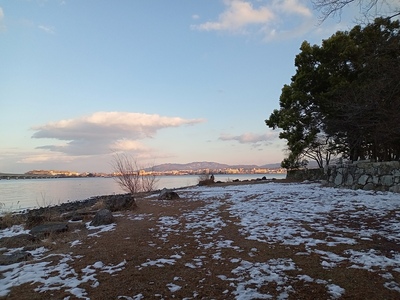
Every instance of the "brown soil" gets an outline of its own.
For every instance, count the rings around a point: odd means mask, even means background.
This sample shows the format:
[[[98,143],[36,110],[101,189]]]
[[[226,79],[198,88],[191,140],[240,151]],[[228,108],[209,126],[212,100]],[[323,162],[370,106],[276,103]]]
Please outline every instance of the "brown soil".
[[[166,234],[157,223],[160,217],[174,217],[178,219],[181,215],[203,207],[206,203],[199,201],[182,199],[173,201],[160,201],[154,199],[137,199],[138,207],[135,211],[116,213],[116,228],[112,231],[102,233],[97,237],[88,236],[88,232],[82,224],[73,225],[69,233],[53,236],[47,243],[53,253],[70,253],[73,257],[80,256],[69,263],[79,275],[85,267],[99,261],[107,265],[117,265],[125,260],[124,268],[112,274],[97,272],[96,278],[99,283],[98,287],[92,287],[90,282],[81,284],[90,299],[134,299],[135,295],[142,294],[144,299],[234,299],[237,282],[221,279],[221,275],[233,278],[232,270],[238,267],[238,261],[265,262],[271,259],[286,258],[292,259],[298,268],[292,271],[287,271],[288,277],[287,285],[291,285],[292,289],[287,299],[331,299],[324,284],[294,280],[297,275],[306,274],[312,277],[334,283],[345,289],[345,294],[339,299],[400,299],[400,294],[385,288],[383,278],[375,273],[364,270],[349,268],[345,263],[331,269],[324,269],[321,265],[321,257],[317,255],[294,255],[305,250],[303,246],[286,246],[278,244],[272,245],[246,239],[239,233],[239,227],[222,206],[217,213],[224,218],[226,225],[216,236],[203,234],[199,237],[194,230],[187,229],[184,222],[173,226],[174,230]],[[64,289],[39,293],[33,290],[41,284],[30,283],[14,287],[5,299],[77,299]],[[239,246],[243,251],[227,247],[220,250],[220,259],[215,258],[216,252],[215,248],[200,247],[199,243],[206,244],[221,236],[226,240],[232,240],[232,246]],[[395,245],[390,245],[380,239],[379,241],[366,241],[356,245],[357,249],[370,249],[378,244],[383,248],[392,249]],[[275,283],[270,283],[258,288],[258,292],[271,294],[274,300],[280,293],[279,288]],[[147,262],[170,257],[179,257],[173,265],[166,263],[161,266],[142,266]],[[178,285],[182,288],[173,292],[168,287],[172,283]],[[71,248],[70,242],[79,239],[82,243]],[[145,216],[140,220],[134,220],[135,216]],[[253,255],[249,255],[255,247],[257,251]],[[394,280],[400,282],[400,275]],[[342,250],[339,245],[335,250]],[[323,239],[323,233],[319,233]]]

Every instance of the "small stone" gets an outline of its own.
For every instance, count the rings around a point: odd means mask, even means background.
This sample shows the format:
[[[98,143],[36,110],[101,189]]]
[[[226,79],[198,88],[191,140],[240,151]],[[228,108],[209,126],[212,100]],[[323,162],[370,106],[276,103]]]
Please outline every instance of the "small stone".
[[[37,237],[38,236],[44,236],[48,235],[52,233],[59,233],[64,232],[68,230],[68,223],[63,222],[59,223],[53,222],[55,223],[47,223],[36,226],[31,229],[30,234]]]
[[[160,192],[160,194],[158,198],[160,200],[170,200],[179,199],[180,197],[176,192],[169,190],[165,188]]]

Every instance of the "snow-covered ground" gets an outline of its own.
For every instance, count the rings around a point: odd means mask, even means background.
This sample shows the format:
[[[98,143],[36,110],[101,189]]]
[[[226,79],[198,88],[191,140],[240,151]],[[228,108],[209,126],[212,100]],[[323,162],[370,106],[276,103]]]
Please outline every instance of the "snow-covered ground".
[[[399,278],[400,268],[400,254],[397,250],[385,251],[378,249],[353,250],[356,245],[376,239],[384,239],[395,244],[400,244],[400,194],[366,191],[325,188],[316,183],[308,184],[291,184],[270,183],[261,184],[219,187],[195,187],[179,191],[180,196],[190,201],[205,200],[204,205],[192,211],[185,211],[179,216],[166,216],[156,217],[151,214],[131,214],[127,216],[136,223],[144,219],[153,219],[157,225],[150,231],[155,240],[167,242],[172,235],[189,234],[195,239],[199,249],[210,251],[214,261],[226,260],[235,265],[229,274],[216,274],[220,280],[228,282],[236,299],[270,299],[275,297],[260,287],[272,284],[279,299],[285,299],[295,292],[294,283],[312,283],[322,286],[331,299],[337,299],[346,294],[346,290],[337,283],[319,278],[315,278],[303,272],[292,257],[279,257],[263,261],[256,260],[260,250],[254,247],[246,254],[249,259],[243,259],[244,249],[238,244],[222,235],[221,231],[232,221],[239,229],[239,233],[243,238],[257,242],[261,245],[271,245],[302,246],[303,251],[294,253],[295,256],[319,256],[321,267],[328,270],[345,263],[350,268],[363,269],[378,275],[384,280],[384,288],[397,292],[400,299],[400,283],[394,279]],[[78,272],[69,265],[75,258],[71,253],[52,255],[54,259],[51,264],[45,248],[32,251],[35,260],[27,263],[20,263],[7,266],[0,266],[0,296],[7,295],[11,287],[20,285],[27,282],[40,282],[37,292],[61,288],[77,298],[89,299],[87,292],[79,285],[84,282],[90,282],[93,288],[101,284],[96,278],[96,273],[103,272],[111,274],[122,272],[126,266],[125,260],[116,265],[106,265],[100,261],[88,266]],[[160,257],[154,260],[149,259],[134,267],[141,270],[148,267],[171,265],[177,264],[181,260],[185,260],[185,267],[192,269],[201,269],[209,258],[201,255],[187,261],[183,245],[176,244],[176,254],[165,257]],[[182,289],[181,283],[186,279],[177,276],[166,287],[172,294]],[[114,230],[115,226],[92,229],[91,237],[96,237],[108,230]],[[8,236],[24,230],[17,226],[14,230],[7,230],[0,232],[0,237]],[[119,299],[145,299],[140,293],[135,295],[120,295]],[[224,249],[230,249],[239,256],[224,256]],[[199,292],[195,290],[186,299],[195,299]],[[221,210],[229,214],[229,221],[221,216]],[[71,243],[72,248],[81,242],[77,240]],[[340,252],[336,251],[336,246],[342,246]],[[172,201],[164,205],[174,205]],[[291,275],[296,270],[298,275]],[[156,243],[148,245],[156,247]]]

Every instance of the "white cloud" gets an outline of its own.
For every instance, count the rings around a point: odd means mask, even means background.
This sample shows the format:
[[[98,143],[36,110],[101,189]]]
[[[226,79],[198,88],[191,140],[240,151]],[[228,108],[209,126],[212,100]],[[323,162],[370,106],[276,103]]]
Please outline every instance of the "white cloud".
[[[192,29],[203,31],[225,31],[237,33],[250,33],[263,34],[266,40],[278,38],[289,37],[304,33],[312,29],[314,25],[310,22],[313,18],[312,10],[302,3],[303,0],[276,0],[263,5],[259,4],[267,1],[233,0],[224,0],[225,9],[218,17],[217,21],[211,21],[191,26]],[[257,6],[252,3],[258,3]]]
[[[238,0],[224,0],[225,4],[227,7],[225,11],[219,15],[218,21],[214,22],[208,22],[198,25],[192,27],[196,29],[209,31],[212,30],[223,30],[236,31],[244,29],[247,26],[253,24],[263,24],[272,20],[274,16],[270,9],[266,7],[254,8],[253,7],[252,3],[246,1]]]
[[[45,149],[70,155],[88,155],[109,153],[111,151],[127,150],[141,152],[151,151],[137,141],[142,139],[154,137],[158,130],[165,128],[176,127],[195,124],[205,121],[201,119],[185,119],[177,117],[168,117],[152,114],[121,112],[97,112],[91,115],[78,118],[51,122],[41,126],[33,127],[36,131],[32,137],[35,138],[46,138],[59,140],[68,142],[61,145],[46,145],[37,148],[41,149]]]
[[[220,140],[225,141],[236,141],[242,144],[253,144],[254,146],[258,146],[262,144],[268,144],[277,139],[278,135],[276,132],[269,132],[271,133],[262,134],[246,133],[239,135],[222,134],[219,138]]]
[[[54,27],[45,26],[43,25],[39,25],[38,28],[43,31],[49,34],[55,34],[55,30]]]
[[[146,147],[141,143],[135,140],[131,140],[123,139],[122,140],[118,140],[114,142],[111,146],[111,149],[118,149],[122,151],[126,151],[139,150],[143,151],[146,150],[146,151],[150,149]]]
[[[283,13],[287,14],[291,14],[298,15],[306,17],[310,17],[313,15],[312,14],[311,10],[307,7],[305,5],[301,4],[299,0],[285,0],[283,1],[276,1],[274,6],[275,8]]]

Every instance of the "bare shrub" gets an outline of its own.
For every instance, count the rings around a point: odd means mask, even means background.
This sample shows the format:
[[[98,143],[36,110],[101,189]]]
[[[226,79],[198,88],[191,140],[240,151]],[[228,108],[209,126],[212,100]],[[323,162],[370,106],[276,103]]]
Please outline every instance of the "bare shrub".
[[[152,171],[150,174],[144,174],[143,169],[137,162],[134,158],[127,154],[122,153],[116,153],[113,160],[112,165],[114,172],[116,176],[114,178],[123,190],[133,195],[139,192],[149,192],[154,190],[158,181],[158,180]]]
[[[55,205],[53,200],[50,200],[46,198],[46,193],[42,191],[41,192],[41,199],[39,200],[36,198],[35,200],[38,208],[47,208]]]
[[[198,180],[198,185],[202,186],[206,185],[210,185],[214,183],[214,175],[206,174],[200,174]]]

